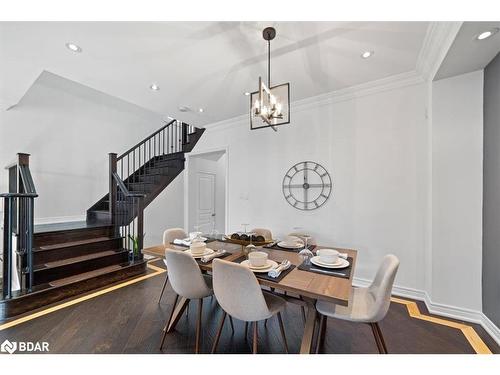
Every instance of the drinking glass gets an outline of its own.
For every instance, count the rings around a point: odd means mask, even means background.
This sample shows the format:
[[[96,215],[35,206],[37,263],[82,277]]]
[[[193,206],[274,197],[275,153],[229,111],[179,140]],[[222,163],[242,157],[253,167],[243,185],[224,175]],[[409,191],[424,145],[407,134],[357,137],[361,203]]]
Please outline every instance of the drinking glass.
[[[306,234],[305,234],[301,236],[304,240],[305,244],[304,243],[304,247],[299,253],[299,255],[302,260],[308,264],[310,263],[310,259],[312,258],[314,254],[309,250],[308,245],[308,241],[311,237],[310,235]]]

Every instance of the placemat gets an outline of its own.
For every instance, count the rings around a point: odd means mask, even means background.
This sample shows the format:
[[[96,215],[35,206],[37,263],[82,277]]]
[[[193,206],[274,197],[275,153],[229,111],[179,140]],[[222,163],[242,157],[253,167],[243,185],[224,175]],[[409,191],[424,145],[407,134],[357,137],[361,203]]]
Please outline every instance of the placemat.
[[[304,249],[305,248],[295,249],[290,249],[281,247],[276,244],[272,245],[273,246],[267,245],[263,246],[264,248],[269,249],[273,249],[277,250],[294,252],[298,252]],[[308,249],[311,251],[314,251],[316,247],[316,245],[308,245]]]
[[[344,278],[349,279],[351,274],[353,261],[353,257],[348,257],[347,261],[348,260],[350,264],[347,268],[341,269],[330,269],[316,266],[312,263],[308,265],[303,262],[297,269],[301,270],[321,274]]]
[[[177,246],[189,248],[189,246],[188,245],[180,244],[175,244],[174,242],[170,242],[170,244]],[[213,242],[217,240],[212,238],[207,238],[207,240],[203,242],[208,243]]]
[[[296,267],[295,265],[291,265],[287,270],[282,271],[278,277],[274,278],[269,276],[268,273],[255,273],[254,271],[254,275],[258,278],[263,279],[274,282],[279,282],[287,275]],[[247,259],[246,258],[245,255],[234,260],[233,262],[240,263]]]
[[[213,259],[211,261],[205,263],[201,261],[201,258],[195,258],[198,264],[204,265],[208,265],[208,264],[212,263]],[[230,255],[233,255],[230,252],[226,252],[226,253],[222,255],[215,258],[214,259],[222,259]]]

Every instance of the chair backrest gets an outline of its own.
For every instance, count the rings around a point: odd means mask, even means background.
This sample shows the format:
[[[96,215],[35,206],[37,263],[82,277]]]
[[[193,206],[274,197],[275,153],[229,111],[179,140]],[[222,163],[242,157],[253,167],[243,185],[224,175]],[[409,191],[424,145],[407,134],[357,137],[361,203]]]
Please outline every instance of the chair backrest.
[[[374,299],[374,304],[372,304],[368,313],[370,321],[376,322],[382,320],[385,316],[389,308],[392,289],[397,271],[400,263],[398,259],[395,255],[389,254],[384,257],[378,269],[375,277],[368,290]]]
[[[255,228],[250,231],[257,234],[255,235],[260,235],[264,237],[266,241],[267,240],[272,240],[272,233],[269,229],[261,228]]]
[[[183,239],[188,237],[187,233],[181,228],[172,228],[165,230],[165,231],[163,235],[163,244],[166,246],[170,245],[175,239]]]
[[[303,241],[305,242],[304,235],[307,233],[295,232],[291,232],[293,233],[289,233],[288,236],[293,236],[298,237]],[[308,245],[317,245],[316,239],[312,237],[308,238]]]
[[[230,315],[240,320],[249,322],[262,320],[271,316],[268,306],[265,300],[260,286],[254,274],[246,267],[237,263],[230,262],[219,259],[213,259],[213,283],[214,293],[220,306]]]
[[[168,271],[168,276],[173,290],[180,296],[190,299],[202,298],[211,295],[211,291],[208,287],[205,281],[198,265],[192,256],[184,252],[167,248],[165,251],[165,258]]]

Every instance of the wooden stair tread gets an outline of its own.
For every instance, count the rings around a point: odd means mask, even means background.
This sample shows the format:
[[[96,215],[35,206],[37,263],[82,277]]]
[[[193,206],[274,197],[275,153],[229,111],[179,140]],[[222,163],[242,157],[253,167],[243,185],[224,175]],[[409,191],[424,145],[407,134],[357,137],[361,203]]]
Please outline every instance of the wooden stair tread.
[[[40,246],[34,249],[35,252],[40,251],[52,250],[69,247],[88,244],[105,241],[113,239],[114,238],[108,237],[96,237],[96,238],[67,242],[59,243],[57,244]]]
[[[101,268],[91,271],[63,278],[49,282],[50,287],[58,287],[77,282],[92,278],[98,276],[106,274],[120,269],[125,266],[120,264],[118,265],[113,265]]]
[[[125,250],[118,251],[116,250],[107,250],[101,252],[93,253],[75,257],[65,259],[46,263],[42,266],[38,268],[35,268],[35,271],[44,270],[48,268],[52,268],[66,265],[94,259],[112,255],[125,251]]]
[[[106,227],[110,225],[94,223],[89,223],[85,221],[76,221],[74,222],[67,222],[44,224],[39,224],[34,226],[34,233],[36,234],[58,232],[72,230],[82,230],[95,228]]]

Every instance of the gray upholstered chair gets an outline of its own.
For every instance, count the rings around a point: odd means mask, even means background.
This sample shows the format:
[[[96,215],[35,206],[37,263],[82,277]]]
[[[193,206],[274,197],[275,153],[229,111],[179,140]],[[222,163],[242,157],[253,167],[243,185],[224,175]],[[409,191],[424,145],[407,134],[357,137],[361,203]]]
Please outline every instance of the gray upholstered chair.
[[[213,344],[212,353],[215,353],[227,313],[231,317],[236,318],[245,322],[253,322],[253,353],[257,353],[258,333],[258,321],[264,320],[276,315],[278,319],[285,350],[288,353],[287,343],[281,313],[287,302],[282,298],[266,292],[263,292],[253,272],[246,267],[237,263],[230,262],[219,259],[213,259],[213,284],[215,297],[223,310],[223,314],[218,328],[215,340]]]
[[[380,354],[387,354],[387,349],[378,322],[384,318],[388,311],[390,304],[391,293],[394,281],[399,265],[399,261],[397,257],[393,255],[386,255],[383,259],[381,264],[372,283],[369,287],[359,288],[352,288],[348,306],[342,306],[320,300],[316,304],[316,308],[320,315],[320,325],[316,350],[317,353],[323,342],[326,328],[326,321],[328,317],[355,322],[368,323],[371,327]]]
[[[255,228],[251,230],[251,232],[257,234],[255,235],[260,235],[264,237],[266,241],[272,240],[272,233],[269,229],[261,228]]]
[[[187,234],[183,229],[179,228],[172,228],[164,231],[163,238],[163,244],[166,248],[176,239],[183,239],[187,238]],[[158,302],[160,304],[165,289],[168,282],[168,272],[167,272],[160,296]],[[166,262],[164,259],[165,264],[166,266]]]
[[[203,275],[198,265],[192,256],[184,252],[167,248],[165,251],[165,257],[170,279],[170,283],[176,295],[175,301],[170,316],[167,321],[161,343],[160,350],[162,349],[169,325],[173,315],[179,296],[186,298],[188,301],[194,299],[198,299],[198,314],[196,326],[196,336],[195,353],[199,352],[201,332],[201,325],[203,298],[213,295],[211,278],[207,275]]]

